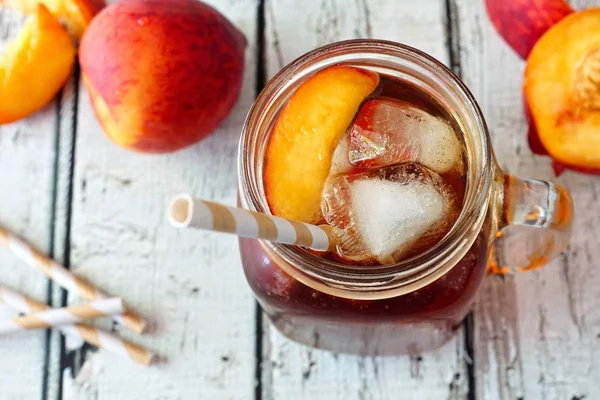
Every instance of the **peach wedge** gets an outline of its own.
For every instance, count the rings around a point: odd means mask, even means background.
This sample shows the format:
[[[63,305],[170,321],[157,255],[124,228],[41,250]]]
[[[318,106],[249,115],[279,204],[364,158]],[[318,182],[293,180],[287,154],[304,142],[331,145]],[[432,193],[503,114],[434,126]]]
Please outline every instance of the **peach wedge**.
[[[331,166],[332,153],[355,115],[362,101],[375,90],[379,83],[379,76],[373,72],[346,66],[334,66],[321,71],[304,82],[293,95],[278,118],[267,149],[267,156],[265,168],[265,185],[267,197],[272,213],[285,218],[310,223],[317,223],[322,219],[321,210],[321,194]]]
[[[66,25],[71,34],[79,41],[83,33],[93,18],[104,6],[104,0],[0,0],[0,5],[4,5],[18,10],[26,14],[36,14],[38,2],[47,7],[50,12],[57,18]]]
[[[54,16],[50,13],[46,7],[40,4],[36,12],[25,24],[14,42],[10,43],[0,58],[0,123],[9,123],[25,117],[42,108],[52,100],[68,78],[74,62],[76,50],[70,35]]]
[[[554,160],[570,168],[586,172],[595,172],[600,171],[600,8],[593,8],[569,15],[550,29],[537,43],[530,54],[525,71],[524,88],[525,99],[533,120],[536,133],[542,146]]]

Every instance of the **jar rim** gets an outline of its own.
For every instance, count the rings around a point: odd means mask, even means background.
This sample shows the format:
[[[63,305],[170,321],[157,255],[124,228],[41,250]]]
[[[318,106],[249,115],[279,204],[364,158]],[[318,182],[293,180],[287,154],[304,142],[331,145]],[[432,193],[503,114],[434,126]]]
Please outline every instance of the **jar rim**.
[[[358,39],[337,42],[314,49],[287,65],[270,80],[254,102],[243,125],[238,152],[238,175],[242,205],[254,211],[271,214],[268,206],[259,189],[260,182],[253,176],[252,142],[253,134],[264,124],[268,109],[282,94],[291,79],[312,64],[325,60],[331,62],[331,58],[360,54],[391,57],[400,60],[412,59],[418,61],[426,70],[454,87],[461,96],[466,107],[476,121],[479,138],[479,157],[468,169],[476,168],[479,172],[473,176],[475,181],[469,180],[464,204],[458,219],[449,233],[430,249],[414,257],[392,264],[376,266],[354,266],[322,258],[298,247],[269,242],[261,242],[267,253],[291,265],[301,273],[330,286],[359,291],[367,291],[415,281],[431,274],[444,265],[444,261],[464,247],[469,248],[481,229],[488,206],[494,173],[489,134],[482,112],[473,95],[459,77],[439,61],[418,49],[395,42],[371,39]]]

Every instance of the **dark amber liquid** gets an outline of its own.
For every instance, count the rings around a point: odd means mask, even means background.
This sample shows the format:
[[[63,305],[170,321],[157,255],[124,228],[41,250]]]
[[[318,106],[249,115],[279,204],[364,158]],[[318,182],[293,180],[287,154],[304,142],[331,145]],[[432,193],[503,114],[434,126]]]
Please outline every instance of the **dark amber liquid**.
[[[242,261],[247,279],[259,302],[273,323],[283,334],[303,344],[338,352],[373,355],[384,354],[412,354],[437,348],[450,338],[467,313],[486,272],[488,241],[486,234],[489,230],[486,225],[463,259],[441,278],[418,290],[407,294],[380,300],[355,300],[337,297],[313,289],[294,279],[280,268],[265,252],[258,241],[251,239],[240,239]],[[457,129],[448,112],[433,99],[414,87],[389,77],[382,76],[380,89],[374,94],[408,102],[448,121]],[[464,173],[452,171],[441,175],[454,189],[461,203],[466,189]]]
[[[487,237],[482,232],[462,260],[440,279],[412,293],[381,300],[357,300],[342,298],[320,292],[295,280],[280,268],[265,252],[257,240],[240,238],[242,261],[247,279],[261,306],[275,326],[285,335],[298,342],[311,346],[337,352],[372,355],[415,354],[436,349],[449,339],[467,314],[476,292],[485,276],[488,244]]]

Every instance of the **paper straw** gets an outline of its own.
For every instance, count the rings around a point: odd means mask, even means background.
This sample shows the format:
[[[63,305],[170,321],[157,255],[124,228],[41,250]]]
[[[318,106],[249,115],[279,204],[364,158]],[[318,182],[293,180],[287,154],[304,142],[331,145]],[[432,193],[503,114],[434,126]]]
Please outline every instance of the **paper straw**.
[[[143,365],[150,365],[153,358],[153,354],[142,348],[126,340],[117,337],[109,333],[85,324],[69,325],[55,327],[66,335],[80,338],[89,343],[99,348],[104,349],[109,352],[122,356]],[[34,313],[52,309],[48,306],[4,287],[0,287],[0,300],[19,311],[25,313]]]
[[[88,301],[93,301],[110,298],[107,294],[97,289],[90,284],[73,273],[63,266],[51,259],[34,248],[23,240],[4,229],[0,226],[0,244],[3,244],[19,258],[30,265],[34,266],[44,273],[50,278],[72,294],[77,294],[82,298]],[[148,324],[140,317],[127,309],[122,315],[112,317],[119,323],[136,333],[142,333]]]
[[[269,241],[300,246],[322,251],[333,250],[336,240],[330,227],[326,225],[319,226],[285,219],[280,217],[259,213],[239,208],[235,208],[199,199],[195,199],[188,195],[183,194],[173,198],[168,208],[168,218],[172,225],[181,228],[191,227],[195,228],[235,234],[239,236],[268,240]]]
[[[0,334],[24,330],[41,329],[47,328],[55,326],[68,325],[83,321],[122,313],[124,309],[123,303],[120,299],[114,298],[112,299],[105,299],[86,304],[38,312],[6,321],[0,321]]]

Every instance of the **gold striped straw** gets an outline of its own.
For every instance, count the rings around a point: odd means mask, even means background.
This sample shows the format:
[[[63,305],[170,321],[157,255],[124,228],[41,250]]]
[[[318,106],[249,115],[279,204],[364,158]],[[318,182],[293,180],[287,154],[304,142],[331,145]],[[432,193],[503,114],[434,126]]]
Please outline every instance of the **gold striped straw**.
[[[143,365],[151,365],[153,358],[153,354],[142,348],[126,340],[117,337],[109,333],[85,324],[57,326],[56,328],[61,331],[64,335],[79,338],[97,347],[105,350],[114,354],[122,356]],[[52,309],[48,306],[4,287],[0,287],[0,301],[23,313],[37,313],[46,311]]]
[[[124,310],[123,302],[116,297],[111,299],[105,299],[86,304],[62,308],[50,309],[46,311],[36,312],[23,316],[4,321],[0,320],[0,334],[9,333],[17,331],[48,328],[53,326],[70,325],[83,321],[111,315],[121,314]]]
[[[3,245],[19,258],[28,264],[34,266],[44,273],[50,278],[72,294],[77,294],[82,298],[88,301],[93,301],[110,298],[107,294],[97,289],[87,282],[76,275],[60,264],[51,259],[30,245],[20,238],[0,226],[0,245]],[[130,310],[125,310],[124,314],[113,317],[117,322],[136,333],[143,333],[148,323]]]
[[[330,227],[326,225],[319,226],[285,219],[280,217],[259,213],[239,208],[235,208],[199,199],[195,199],[188,195],[184,194],[172,199],[168,208],[168,218],[172,225],[181,228],[186,228],[190,227],[227,233],[232,233],[242,237],[257,238],[279,243],[290,244],[322,251],[326,251],[335,249],[336,239]]]

